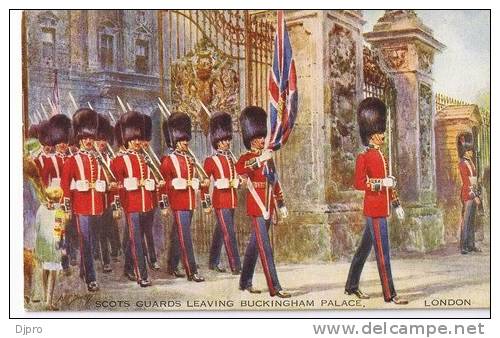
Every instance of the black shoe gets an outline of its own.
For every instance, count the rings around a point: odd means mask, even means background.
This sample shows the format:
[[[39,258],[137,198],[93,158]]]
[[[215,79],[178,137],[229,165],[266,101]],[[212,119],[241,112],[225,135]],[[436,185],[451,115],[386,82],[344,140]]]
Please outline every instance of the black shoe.
[[[187,277],[188,281],[202,282],[206,280],[205,279],[197,273],[196,273],[192,275]]]
[[[468,250],[471,252],[482,252],[482,251],[481,249],[477,247],[474,247]]]
[[[93,292],[95,292],[99,290],[99,287],[96,281],[94,281],[89,283],[88,282],[87,287],[88,291]]]
[[[226,271],[226,269],[217,265],[213,267],[208,268],[210,269],[209,270],[215,271],[221,273],[225,273]]]
[[[348,295],[355,295],[357,298],[362,299],[369,299],[370,297],[370,296],[362,292],[362,291],[358,289],[354,291],[349,291],[345,290],[345,294]]]
[[[70,260],[70,265],[72,266],[76,266],[78,263],[77,259],[73,258]]]
[[[103,269],[103,271],[104,273],[108,273],[112,272],[112,268],[111,268],[110,264],[104,264]]]
[[[234,270],[233,272],[232,270],[232,275],[240,275],[241,274],[241,270]]]
[[[170,270],[168,273],[173,276],[177,278],[184,278],[186,276],[183,272],[178,269],[174,269],[176,270]]]
[[[64,269],[63,268],[63,272],[65,276],[71,276],[72,273],[70,268],[69,267]]]
[[[408,300],[404,298],[401,298],[397,296],[393,296],[390,301],[388,301],[398,305],[406,305],[408,304]]]
[[[137,279],[133,273],[128,272],[124,272],[124,274],[123,274],[128,280],[132,281],[136,281]]]
[[[120,262],[120,260],[118,256],[113,256],[112,259],[112,261],[116,263]]]
[[[152,282],[149,280],[143,280],[145,279],[139,281],[139,285],[142,287],[148,287],[152,285]]]
[[[468,254],[468,251],[463,249],[461,251],[462,256],[463,255]]]
[[[247,291],[253,294],[260,294],[261,292],[261,290],[257,289],[252,286],[250,286],[246,288],[242,288],[240,287],[241,292],[242,291]]]
[[[290,298],[291,296],[291,294],[286,292],[282,290],[280,290],[275,294],[271,296],[276,296],[280,298]]]
[[[156,262],[154,262],[150,264],[150,268],[155,271],[159,271],[160,269],[160,267],[158,263]]]

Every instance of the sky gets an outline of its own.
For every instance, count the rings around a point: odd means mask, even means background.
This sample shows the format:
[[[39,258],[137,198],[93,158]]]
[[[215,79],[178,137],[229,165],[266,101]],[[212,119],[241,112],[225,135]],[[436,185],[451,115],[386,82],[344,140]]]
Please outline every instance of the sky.
[[[433,69],[433,74],[435,81],[434,87],[436,91],[468,102],[476,102],[479,93],[489,91],[490,83],[490,12],[486,10],[479,11],[471,10],[416,10],[417,14],[423,22],[434,31],[434,36],[437,40],[446,45],[446,49],[440,54],[436,54]],[[371,31],[374,25],[383,14],[384,10],[364,10],[364,19],[367,21],[364,26],[364,32]]]

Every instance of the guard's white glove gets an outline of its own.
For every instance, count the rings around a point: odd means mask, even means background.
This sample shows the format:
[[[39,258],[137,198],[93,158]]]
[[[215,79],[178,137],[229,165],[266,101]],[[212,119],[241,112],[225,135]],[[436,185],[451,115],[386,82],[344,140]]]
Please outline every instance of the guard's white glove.
[[[284,219],[288,217],[288,211],[286,206],[282,206],[284,207],[279,208],[280,216]]]
[[[396,181],[395,177],[391,176],[389,176],[382,179],[382,186],[385,187],[389,188],[393,188],[395,187],[397,182]]]
[[[400,206],[399,206],[395,208],[395,212],[398,219],[399,220],[403,220],[405,218],[405,214],[404,209]]]
[[[272,158],[272,150],[268,149],[264,149],[266,150],[263,150],[261,155],[257,158],[260,163],[262,163]]]

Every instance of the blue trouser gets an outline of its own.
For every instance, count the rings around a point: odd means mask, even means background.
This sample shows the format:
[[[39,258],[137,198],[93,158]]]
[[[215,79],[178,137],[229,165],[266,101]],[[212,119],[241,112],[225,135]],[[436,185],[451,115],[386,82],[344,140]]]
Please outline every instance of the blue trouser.
[[[138,281],[148,279],[148,273],[146,263],[145,252],[143,242],[143,229],[147,223],[151,221],[153,212],[153,210],[144,213],[140,212],[126,213],[127,233],[123,238],[128,240],[126,244],[125,257],[125,272],[135,275]]]
[[[76,260],[76,251],[77,243],[75,243],[76,221],[75,222],[76,216],[72,216],[70,221],[66,223],[65,228],[65,232],[63,240],[63,247],[66,251],[66,254],[62,256],[61,262],[63,269],[69,268],[70,262],[70,258]]]
[[[358,290],[360,278],[364,264],[371,251],[372,245],[375,249],[376,259],[384,297],[385,301],[390,301],[396,294],[393,282],[390,263],[390,250],[388,230],[387,220],[385,217],[377,218],[366,217],[366,223],[361,242],[353,258],[350,268],[345,288],[346,291],[351,292]]]
[[[191,221],[193,212],[190,210],[178,210],[173,212],[175,232],[177,236],[173,240],[173,246],[170,251],[174,254],[170,256],[169,263],[169,268],[171,271],[176,268],[178,261],[179,254],[178,253],[180,250],[180,256],[187,276],[191,276],[198,272],[197,270],[191,233]]]
[[[180,252],[178,236],[177,228],[175,220],[174,221],[171,228],[169,245],[168,262],[168,268],[169,272],[172,272],[176,270],[180,261],[181,254]],[[175,215],[174,213],[174,217],[175,219]]]
[[[99,257],[104,265],[110,264],[110,254],[109,249],[108,238],[107,233],[109,228],[113,226],[113,211],[112,207],[108,207],[100,217],[99,220],[94,229],[94,244],[95,242],[94,255]]]
[[[209,261],[209,267],[214,268],[219,265],[222,245],[224,243],[230,266],[232,272],[241,270],[241,264],[234,226],[234,209],[214,209],[217,219],[217,225],[214,230],[210,252]]]
[[[146,213],[143,217],[144,221],[141,229],[143,236],[143,242],[145,246],[146,252],[150,263],[154,263],[157,262],[157,259],[153,234],[154,215],[154,211]]]
[[[93,252],[92,233],[92,229],[95,227],[99,220],[100,216],[94,215],[79,215],[75,214],[77,230],[80,244],[80,276],[84,278],[87,284],[91,282],[96,281],[96,274],[94,266]]]
[[[240,279],[240,288],[244,289],[252,286],[252,280],[258,255],[260,256],[263,269],[266,279],[270,294],[273,296],[282,289],[279,282],[275,265],[270,239],[268,233],[268,229],[270,225],[270,220],[266,220],[262,217],[252,217],[253,225],[251,236],[245,252],[242,271]]]
[[[462,214],[461,239],[460,237],[461,249],[464,251],[469,251],[475,248],[475,225],[476,203],[472,200],[467,200],[463,205]]]

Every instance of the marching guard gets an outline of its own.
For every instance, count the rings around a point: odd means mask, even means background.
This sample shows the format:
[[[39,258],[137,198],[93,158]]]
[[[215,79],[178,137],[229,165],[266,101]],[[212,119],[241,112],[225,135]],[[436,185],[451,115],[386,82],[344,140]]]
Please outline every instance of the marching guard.
[[[404,212],[400,204],[395,190],[396,182],[395,178],[388,175],[388,166],[385,158],[381,151],[384,142],[386,127],[386,106],[380,99],[369,97],[360,103],[357,112],[357,118],[362,144],[367,147],[363,153],[359,154],[356,161],[354,183],[355,188],[364,192],[364,204],[363,213],[365,217],[366,223],[360,244],[353,258],[345,287],[345,293],[349,295],[353,294],[362,300],[370,297],[359,289],[359,282],[363,267],[373,245],[374,248],[378,269],[385,301],[397,304],[408,304],[407,300],[397,296],[393,282],[390,261],[390,254],[389,235],[387,218],[390,214],[391,203],[399,219],[404,219]]]
[[[99,291],[94,264],[92,238],[92,228],[95,227],[104,211],[104,203],[106,188],[106,183],[103,170],[96,156],[94,145],[98,130],[98,114],[93,110],[86,108],[81,108],[74,113],[73,120],[73,128],[76,140],[80,146],[79,151],[65,162],[61,179],[61,186],[64,192],[63,205],[66,212],[72,212],[75,218],[80,245],[80,275],[85,281],[90,292]],[[70,185],[74,181],[74,190]]]
[[[460,159],[458,166],[462,183],[461,193],[462,211],[461,237],[460,238],[461,253],[466,254],[470,252],[482,252],[475,244],[475,224],[476,210],[481,205],[480,194],[480,190],[478,185],[477,170],[474,160],[474,145],[472,132],[463,132],[458,137],[458,142],[457,146]]]
[[[209,193],[209,186],[203,187],[201,191],[202,205],[206,213],[209,213],[213,207],[217,221],[217,225],[214,231],[210,250],[209,261],[209,269],[219,272],[225,272],[225,269],[220,266],[220,259],[222,244],[225,246],[230,268],[234,275],[240,274],[241,270],[241,265],[234,223],[234,215],[237,204],[237,189],[240,183],[240,180],[236,172],[235,163],[230,149],[233,131],[231,114],[220,112],[214,114],[211,118],[209,127],[212,147],[216,151],[213,155],[206,158],[204,162],[204,169],[208,176],[213,178],[214,183],[212,197]]]
[[[125,236],[128,240],[125,255],[125,276],[131,280],[136,281],[142,287],[147,287],[153,285],[148,276],[146,261],[146,254],[143,242],[144,228],[153,221],[155,192],[157,183],[146,161],[142,148],[142,141],[145,136],[144,115],[134,111],[129,111],[121,116],[115,130],[123,144],[127,146],[127,151],[113,160],[110,167],[120,186],[120,200],[126,216],[127,231]]]
[[[239,287],[252,293],[260,293],[261,291],[253,287],[252,281],[258,254],[260,257],[269,290],[270,295],[286,299],[292,295],[283,291],[279,282],[268,232],[275,206],[279,208],[285,218],[287,213],[281,188],[275,178],[269,179],[270,172],[267,163],[272,157],[272,152],[264,149],[265,143],[264,138],[268,132],[266,124],[267,114],[261,107],[249,106],[244,109],[240,116],[240,123],[244,144],[248,151],[241,156],[236,164],[236,170],[239,175],[244,175],[248,177],[247,188],[247,213],[252,219],[253,226],[250,239],[245,252]]]
[[[161,166],[161,172],[166,181],[166,189],[176,228],[178,245],[180,249],[182,261],[188,281],[203,282],[204,278],[199,275],[197,268],[192,240],[191,228],[191,224],[193,213],[196,207],[196,193],[199,189],[200,185],[200,180],[196,177],[195,160],[189,153],[188,143],[191,139],[191,119],[187,114],[178,112],[171,115],[168,120],[168,128],[171,142],[175,149],[170,155],[164,157]],[[169,263],[168,271],[174,273],[177,269],[177,263],[173,256]],[[203,185],[209,184],[208,180],[204,180]]]

